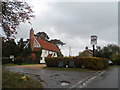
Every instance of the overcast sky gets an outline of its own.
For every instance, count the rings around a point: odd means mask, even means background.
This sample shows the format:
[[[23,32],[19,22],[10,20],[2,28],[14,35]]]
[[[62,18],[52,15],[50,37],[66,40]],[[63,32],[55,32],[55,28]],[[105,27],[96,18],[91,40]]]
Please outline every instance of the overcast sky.
[[[31,0],[31,2],[28,2],[32,7],[35,12],[35,19],[31,19],[32,25],[26,24],[25,23],[20,25],[20,26],[18,29],[17,40],[22,37],[23,38],[29,38],[29,30],[32,28],[34,28],[35,33],[44,31],[45,32],[47,33],[51,40],[52,39],[59,39],[67,44],[62,47],[60,47],[62,52],[65,56],[68,56],[69,54],[69,47],[71,47],[71,54],[75,56],[76,55],[77,55],[79,51],[83,51],[87,45],[89,49],[93,47],[90,44],[90,36],[93,35],[97,35],[98,39],[96,40],[98,41],[97,45],[102,47],[103,46],[114,43],[117,44],[118,42],[118,3],[116,2],[48,2],[36,0]]]

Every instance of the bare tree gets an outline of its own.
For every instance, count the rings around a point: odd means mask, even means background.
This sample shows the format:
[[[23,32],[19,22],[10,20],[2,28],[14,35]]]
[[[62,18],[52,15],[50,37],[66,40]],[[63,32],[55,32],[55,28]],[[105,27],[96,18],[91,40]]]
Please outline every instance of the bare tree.
[[[30,19],[34,17],[33,12],[33,11],[29,5],[25,2],[15,1],[17,0],[13,1],[15,0],[11,1],[5,1],[0,3],[0,4],[2,7],[2,15],[1,13],[2,17],[2,26],[1,24],[3,31],[4,31],[6,36],[7,36],[7,39],[14,38],[15,38],[15,34],[17,34],[17,30],[15,29],[21,24],[19,23],[24,22],[28,21],[26,22],[30,23]]]

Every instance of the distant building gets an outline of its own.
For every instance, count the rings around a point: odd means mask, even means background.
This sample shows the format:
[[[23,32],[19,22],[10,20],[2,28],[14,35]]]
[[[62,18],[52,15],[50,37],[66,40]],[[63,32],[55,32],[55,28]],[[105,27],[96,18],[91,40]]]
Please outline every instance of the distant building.
[[[83,52],[78,55],[81,57],[93,57],[93,53],[92,50],[88,49],[88,48],[87,46]]]
[[[38,37],[34,35],[34,32],[33,27],[30,31],[30,37],[29,41],[30,45],[32,51],[39,51],[42,47],[42,52],[41,56],[40,63],[45,63],[45,57],[57,57],[57,52],[61,52],[60,51],[57,46],[52,43],[46,41],[45,38],[44,34],[42,35],[43,37],[42,38],[38,38]],[[28,45],[28,43],[27,43],[25,47],[29,46]],[[35,53],[32,53],[33,56],[35,56]]]

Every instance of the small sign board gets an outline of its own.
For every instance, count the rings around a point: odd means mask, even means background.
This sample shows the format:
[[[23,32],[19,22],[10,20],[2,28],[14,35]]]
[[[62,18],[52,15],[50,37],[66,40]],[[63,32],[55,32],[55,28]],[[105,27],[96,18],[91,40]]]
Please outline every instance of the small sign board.
[[[10,60],[11,58],[13,62],[14,60],[14,55],[10,55]]]
[[[91,45],[96,45],[97,43],[97,36],[96,35],[92,35],[91,38]]]
[[[14,59],[14,55],[10,55],[10,59]]]

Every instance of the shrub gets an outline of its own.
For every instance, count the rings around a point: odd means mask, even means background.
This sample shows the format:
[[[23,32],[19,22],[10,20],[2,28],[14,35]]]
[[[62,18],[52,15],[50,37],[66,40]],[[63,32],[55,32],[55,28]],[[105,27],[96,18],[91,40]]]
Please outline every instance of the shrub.
[[[16,57],[14,60],[14,64],[16,64],[21,65],[24,58],[19,56],[20,57]]]
[[[8,57],[2,57],[2,66],[4,64],[11,63],[13,61]]]
[[[54,57],[48,57],[50,58],[46,58],[45,61],[47,66],[50,67],[58,67],[58,63],[61,62],[65,63],[64,64],[64,68],[68,63],[69,58],[65,57],[56,57],[52,58]]]
[[[32,59],[34,58],[32,56],[28,56],[25,60],[25,63],[29,64],[33,64],[37,62],[36,61]]]
[[[108,65],[108,60],[104,58],[90,57],[80,57],[82,58],[78,57],[77,57],[75,61],[76,67],[80,67],[84,66],[85,68],[96,69],[103,69],[107,67]]]
[[[74,62],[75,67],[79,68],[83,68],[84,66],[84,68],[93,69],[98,69],[96,70],[101,69],[105,69],[109,64],[108,63],[108,59],[103,58],[91,57],[53,57],[55,58],[51,57],[50,58],[46,58],[45,62],[46,60],[46,65],[49,67],[58,67],[58,64],[61,60],[64,64],[64,68],[67,64],[69,67],[69,63],[70,61]]]
[[[112,60],[110,61],[112,61],[114,65],[120,65],[120,58],[116,58]]]

